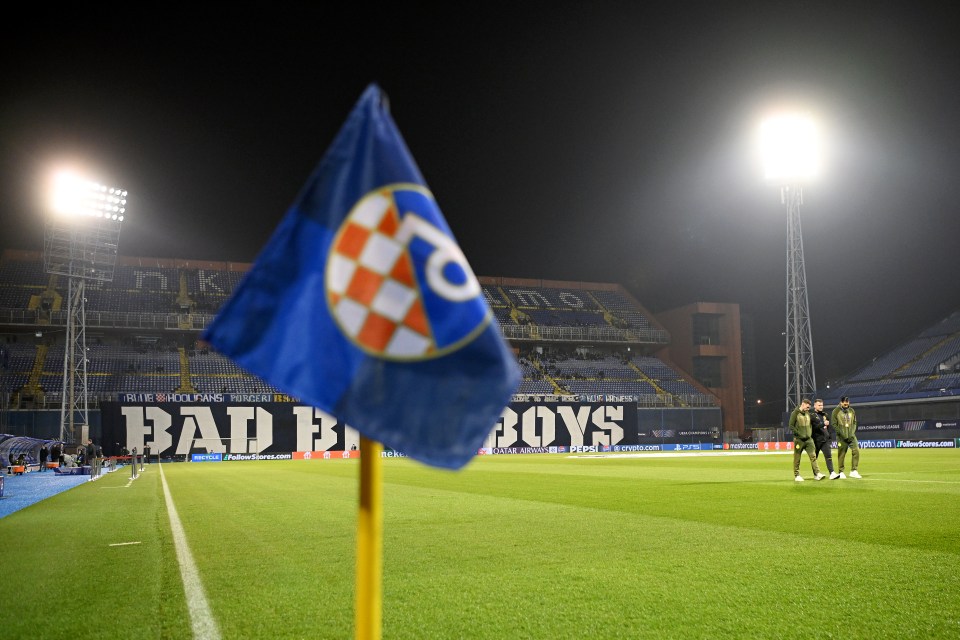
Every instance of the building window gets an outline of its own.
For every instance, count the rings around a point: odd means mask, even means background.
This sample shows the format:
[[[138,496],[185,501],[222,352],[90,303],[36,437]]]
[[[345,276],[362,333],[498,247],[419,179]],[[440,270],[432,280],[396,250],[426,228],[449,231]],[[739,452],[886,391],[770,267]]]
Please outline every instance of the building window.
[[[717,314],[698,313],[693,316],[692,321],[693,345],[716,345],[720,344],[720,320],[721,316]]]
[[[711,388],[719,388],[723,386],[722,371],[722,364],[723,358],[714,356],[698,356],[693,358],[694,375],[697,380],[706,387]]]

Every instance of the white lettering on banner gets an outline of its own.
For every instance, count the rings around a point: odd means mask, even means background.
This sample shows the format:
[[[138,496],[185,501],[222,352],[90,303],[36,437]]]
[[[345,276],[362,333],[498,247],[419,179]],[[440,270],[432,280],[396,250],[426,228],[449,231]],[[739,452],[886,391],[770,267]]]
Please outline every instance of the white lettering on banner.
[[[273,394],[229,394],[223,399],[227,402],[246,403],[251,403],[255,404],[260,403],[268,403],[273,402]]]
[[[590,423],[600,431],[594,431],[592,438],[596,446],[604,444],[611,446],[624,440],[624,428],[616,422],[624,419],[624,405],[596,407],[591,414],[591,406],[558,405],[555,411],[548,406],[538,405],[527,408],[520,419],[512,408],[506,407],[493,433],[492,448],[507,448],[513,446],[519,439],[531,446],[548,446],[554,443],[556,436],[556,417],[558,415],[569,433],[571,446],[583,446],[587,428]],[[517,434],[516,425],[521,422],[521,433]],[[540,429],[540,435],[536,434],[538,425]]]
[[[120,409],[125,419],[126,431],[125,441],[128,450],[142,452],[145,446],[150,446],[153,451],[159,452],[171,447],[173,440],[169,432],[172,422],[171,415],[157,407],[124,406]]]
[[[951,440],[934,440],[932,441],[898,441],[897,446],[901,448],[955,448],[955,442]]]
[[[261,407],[227,407],[227,413],[230,417],[230,453],[260,453],[270,447],[273,443],[273,416]],[[249,433],[248,424],[251,419],[255,420],[254,432],[256,451],[249,451]]]
[[[260,451],[249,451],[249,442],[245,439],[248,437],[248,422],[255,418],[254,407],[227,407],[227,413],[230,418],[230,453],[257,453]]]
[[[210,408],[203,406],[185,406],[180,409],[181,414],[184,418],[183,426],[175,453],[184,455],[190,452],[191,447],[195,439],[199,439],[196,446],[205,448],[210,453],[226,453],[225,446],[218,431],[216,423]]]
[[[136,286],[137,289],[142,289],[144,280],[148,278],[154,278],[158,279],[159,285],[159,290],[164,291],[168,291],[168,281],[167,276],[162,273],[153,271],[143,271],[135,270]]]
[[[542,406],[534,406],[523,412],[521,431],[523,441],[534,447],[550,445],[555,439],[556,435],[555,415],[549,408]],[[537,435],[537,426],[539,420],[540,426],[540,435]]]
[[[116,439],[125,441],[128,449],[142,451],[148,445],[154,453],[185,455],[198,448],[208,453],[260,454],[273,448],[279,435],[284,447],[299,451],[328,451],[358,441],[357,433],[344,424],[343,441],[339,435],[337,419],[324,411],[303,405],[284,404],[276,407],[279,412],[275,416],[269,408],[253,405],[176,405],[121,405],[118,410],[123,423],[112,428],[125,430]],[[624,440],[626,406],[617,404],[577,405],[573,404],[527,405],[506,406],[483,446],[491,449],[554,447],[570,444],[574,447],[613,447]],[[276,434],[275,423],[289,425],[292,411],[294,434],[287,430]],[[562,435],[561,422],[569,437]],[[160,406],[173,409],[169,412]]]
[[[208,276],[207,271],[200,269],[198,273],[200,291],[203,292],[210,291],[223,292],[223,290],[214,280],[214,276],[218,273],[215,271],[211,271]]]
[[[594,444],[604,444],[610,446],[618,443],[623,440],[624,436],[623,428],[613,420],[624,420],[624,407],[622,406],[603,406],[596,409],[592,414],[593,424],[602,431],[594,433]]]
[[[495,442],[494,447],[508,447],[517,441],[518,437],[516,426],[518,422],[518,418],[516,412],[508,406],[503,411],[501,418],[501,423],[495,430]]]
[[[297,422],[296,433],[297,451],[326,451],[337,444],[337,436],[333,429],[337,422],[336,418],[319,409],[306,406],[295,406],[293,410]],[[319,433],[319,437],[315,438],[312,436]]]
[[[564,405],[559,406],[557,410],[569,432],[572,446],[582,446],[584,443],[584,436],[587,427],[590,414],[590,407],[586,406],[580,406],[576,408],[576,414],[573,406]]]
[[[859,440],[858,445],[860,449],[875,448],[895,448],[895,440]]]
[[[225,398],[224,394],[187,394],[165,393],[124,393],[119,395],[121,401],[134,403],[141,402],[176,403],[189,403],[198,402],[217,403],[224,402]],[[268,402],[272,400],[272,395],[264,394],[259,396],[244,396],[250,398],[250,402],[257,402],[261,401]],[[231,394],[230,398],[236,401],[239,396]]]

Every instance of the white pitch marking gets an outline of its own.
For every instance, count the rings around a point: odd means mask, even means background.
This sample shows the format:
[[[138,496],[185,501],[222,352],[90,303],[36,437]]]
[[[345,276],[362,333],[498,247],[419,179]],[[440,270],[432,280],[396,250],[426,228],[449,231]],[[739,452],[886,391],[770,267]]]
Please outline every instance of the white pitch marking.
[[[960,481],[938,480],[919,480],[909,479],[887,478],[880,478],[874,477],[872,473],[869,478],[875,481],[880,481],[914,483],[924,483],[947,484],[960,484]]]
[[[133,481],[137,478],[131,478],[126,484],[122,486],[103,487],[101,488],[107,489],[111,489],[128,488],[132,485]]]
[[[173,502],[163,470],[163,466],[159,465],[162,484],[177,556],[185,592],[194,638],[198,640],[219,640],[221,636],[217,625],[208,604],[195,562],[188,546],[185,533]]]
[[[631,453],[613,453],[578,455],[569,455],[568,458],[597,458],[614,460],[628,458],[655,458],[678,457],[719,456],[750,455],[777,454],[792,454],[793,450],[772,450],[768,451],[746,450],[741,451],[701,451],[669,452],[655,451]]]
[[[108,546],[115,547],[120,546],[137,545],[141,544],[141,541],[132,541],[130,542],[112,543]]]

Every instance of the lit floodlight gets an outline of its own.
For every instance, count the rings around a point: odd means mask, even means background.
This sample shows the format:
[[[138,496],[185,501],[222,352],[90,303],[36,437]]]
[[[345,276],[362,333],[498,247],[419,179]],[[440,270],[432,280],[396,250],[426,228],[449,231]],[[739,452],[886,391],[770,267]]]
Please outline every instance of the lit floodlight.
[[[44,266],[46,272],[67,279],[64,362],[60,420],[62,441],[79,442],[87,436],[88,414],[87,358],[85,296],[86,282],[108,282],[113,280],[118,255],[119,237],[126,206],[127,191],[81,178],[70,171],[54,174],[49,206],[54,215],[47,216],[44,235]]]
[[[760,125],[760,149],[764,170],[764,175],[767,180],[778,181],[785,184],[809,181],[818,175],[820,158],[820,145],[815,124],[808,116],[790,114],[775,116],[767,119]]]
[[[64,171],[56,174],[54,178],[51,199],[51,207],[54,212],[62,216],[90,216],[111,219],[112,212],[121,212],[125,211],[127,191],[117,188],[110,188],[95,182],[83,179],[72,173]]]
[[[111,187],[83,178],[78,172],[62,170],[52,175],[52,188],[49,195],[52,215],[47,217],[44,242],[44,259],[46,272],[73,278],[106,281],[112,280],[116,262],[119,236],[127,205],[127,190]]]
[[[820,141],[816,126],[810,117],[796,113],[781,113],[762,122],[758,131],[758,148],[766,180],[779,183],[781,203],[786,206],[788,223],[787,236],[785,363],[786,381],[785,409],[789,411],[800,404],[802,398],[814,397],[816,390],[812,337],[800,221],[800,207],[803,202],[803,189],[805,184],[818,176],[820,159]]]

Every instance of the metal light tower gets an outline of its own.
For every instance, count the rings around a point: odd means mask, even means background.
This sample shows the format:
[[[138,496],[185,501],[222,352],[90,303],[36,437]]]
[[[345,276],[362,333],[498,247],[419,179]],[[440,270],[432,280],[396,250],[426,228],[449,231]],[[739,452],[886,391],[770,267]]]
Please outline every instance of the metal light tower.
[[[814,362],[800,216],[800,206],[802,202],[802,188],[798,185],[781,187],[781,198],[788,210],[786,295],[786,410],[791,411],[804,398],[813,399],[816,389]]]
[[[788,216],[786,274],[786,347],[785,370],[786,377],[785,410],[789,413],[804,398],[813,399],[816,391],[815,371],[800,217],[800,207],[803,202],[802,184],[816,175],[818,160],[816,133],[812,120],[802,116],[786,115],[767,119],[761,127],[766,179],[779,182],[782,204],[786,206]]]
[[[77,433],[77,423],[84,430],[88,424],[87,350],[85,336],[85,290],[87,281],[112,281],[116,264],[120,230],[125,214],[127,191],[112,188],[65,173],[57,176],[54,186],[52,214],[46,222],[44,244],[44,265],[47,273],[65,276],[68,282],[67,309],[60,429],[60,440],[72,444],[79,443],[86,433]]]

